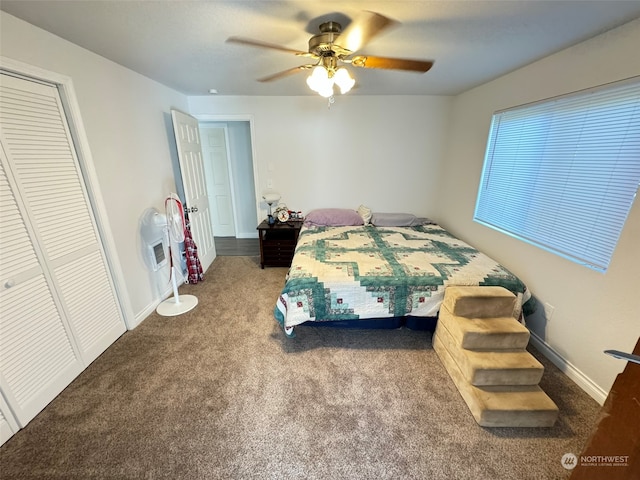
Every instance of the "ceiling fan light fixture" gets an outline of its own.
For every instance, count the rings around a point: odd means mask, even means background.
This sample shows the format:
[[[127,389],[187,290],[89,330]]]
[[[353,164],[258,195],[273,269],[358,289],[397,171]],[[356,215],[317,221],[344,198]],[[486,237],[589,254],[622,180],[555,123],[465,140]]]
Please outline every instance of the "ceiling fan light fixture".
[[[322,66],[318,65],[313,68],[310,76],[306,80],[308,87],[317,92],[323,88],[329,81],[328,71]]]
[[[347,69],[343,67],[338,68],[333,77],[334,82],[339,87],[342,94],[346,94],[351,90],[355,83],[355,79],[351,77]]]
[[[313,68],[311,75],[306,80],[308,87],[325,98],[331,97],[334,92],[334,84],[338,86],[342,94],[349,92],[356,82],[350,75],[347,69],[343,67],[334,70],[321,65],[318,65]]]
[[[333,86],[331,85],[326,88],[324,88],[316,92],[319,94],[323,97],[326,98],[332,97],[334,93]]]
[[[327,97],[333,95],[333,87],[334,79],[330,78],[329,71],[324,66],[318,65],[313,68],[311,75],[306,80],[308,87],[323,96]]]

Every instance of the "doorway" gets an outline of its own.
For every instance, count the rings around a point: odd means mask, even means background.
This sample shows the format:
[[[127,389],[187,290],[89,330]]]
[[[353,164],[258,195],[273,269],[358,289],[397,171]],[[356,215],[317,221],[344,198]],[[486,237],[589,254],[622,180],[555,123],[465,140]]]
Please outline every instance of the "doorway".
[[[205,176],[208,194],[211,205],[210,214],[214,233],[216,237],[236,237],[236,213],[234,209],[235,201],[235,191],[232,187],[233,183],[233,172],[229,142],[229,130],[227,124],[209,123],[199,123],[202,153],[205,164]]]
[[[199,121],[199,127],[205,165],[205,176],[211,204],[211,213],[214,230],[216,249],[219,255],[224,255],[228,251],[252,251],[253,244],[258,244],[257,226],[257,200],[255,174],[256,170],[252,138],[252,126],[250,118],[223,119],[219,117],[201,115],[196,117]]]

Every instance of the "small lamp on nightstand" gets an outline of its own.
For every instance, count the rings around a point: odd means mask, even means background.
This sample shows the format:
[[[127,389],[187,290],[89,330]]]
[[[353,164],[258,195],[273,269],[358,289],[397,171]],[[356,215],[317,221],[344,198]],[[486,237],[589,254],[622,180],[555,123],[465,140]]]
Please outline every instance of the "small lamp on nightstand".
[[[268,224],[272,225],[276,222],[272,214],[272,205],[278,202],[281,198],[280,194],[274,191],[267,191],[263,193],[262,197],[269,206],[268,215]]]

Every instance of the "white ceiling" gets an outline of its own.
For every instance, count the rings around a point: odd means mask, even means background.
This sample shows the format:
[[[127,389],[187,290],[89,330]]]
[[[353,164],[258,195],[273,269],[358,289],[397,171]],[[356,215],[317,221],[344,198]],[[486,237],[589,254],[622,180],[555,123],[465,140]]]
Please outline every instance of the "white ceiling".
[[[380,35],[359,52],[370,55],[435,60],[435,66],[425,74],[396,71],[351,68],[358,86],[349,95],[422,94],[448,95],[460,93],[529,63],[639,17],[640,1],[588,0],[536,0],[342,1],[310,0],[276,1],[213,0],[209,1],[170,0],[0,0],[0,9],[188,95],[204,95],[213,87],[222,95],[315,95],[306,87],[304,72],[267,84],[254,80],[305,63],[304,59],[283,52],[242,46],[224,42],[231,35],[245,36],[299,50],[307,51],[307,42],[323,21],[336,20],[344,26],[362,10],[371,10],[400,21],[401,25]]]

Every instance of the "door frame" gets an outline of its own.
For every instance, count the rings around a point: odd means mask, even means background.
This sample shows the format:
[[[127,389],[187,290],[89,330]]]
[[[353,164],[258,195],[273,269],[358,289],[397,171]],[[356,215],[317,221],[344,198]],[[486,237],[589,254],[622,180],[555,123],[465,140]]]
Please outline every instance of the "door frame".
[[[254,196],[256,204],[256,209],[257,213],[256,220],[256,226],[260,221],[261,214],[259,206],[261,196],[259,193],[259,184],[257,156],[255,146],[254,117],[250,114],[238,115],[197,114],[190,113],[190,115],[197,119],[199,122],[208,123],[224,123],[237,121],[250,123],[249,124],[251,147],[253,176],[254,182]],[[237,217],[234,203],[234,220],[236,223],[236,236],[237,234]],[[231,161],[230,155],[228,155],[228,162]],[[229,150],[228,140],[227,136],[227,149]],[[235,192],[232,194],[235,196]]]
[[[124,279],[124,275],[120,263],[99,184],[88,140],[71,77],[63,75],[15,60],[4,56],[0,56],[0,68],[5,71],[37,81],[41,81],[55,84],[58,89],[76,151],[78,161],[91,207],[113,283],[118,304],[128,330],[134,329],[137,324]]]

